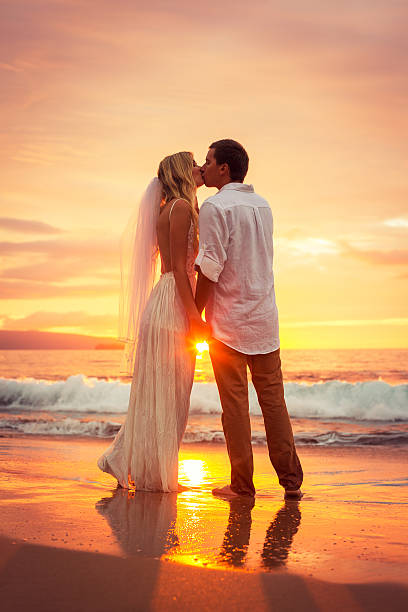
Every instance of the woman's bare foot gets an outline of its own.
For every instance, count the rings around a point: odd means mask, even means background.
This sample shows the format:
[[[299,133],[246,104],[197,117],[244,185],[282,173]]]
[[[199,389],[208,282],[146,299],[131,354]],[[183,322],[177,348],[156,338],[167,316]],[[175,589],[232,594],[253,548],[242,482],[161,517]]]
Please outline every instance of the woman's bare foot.
[[[181,492],[189,490],[189,487],[186,486],[179,483],[178,484],[178,492],[181,493]]]

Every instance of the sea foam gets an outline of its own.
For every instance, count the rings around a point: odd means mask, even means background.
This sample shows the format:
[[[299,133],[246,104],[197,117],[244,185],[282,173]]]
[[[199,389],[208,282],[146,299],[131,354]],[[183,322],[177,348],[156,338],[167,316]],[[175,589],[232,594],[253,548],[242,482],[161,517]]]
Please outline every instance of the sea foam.
[[[338,381],[330,381],[322,383],[308,384],[290,382],[285,385],[285,395],[289,413],[293,418],[346,419],[361,421],[408,421],[408,384],[391,385],[382,381],[373,381],[354,383]],[[115,380],[104,380],[76,375],[68,378],[64,381],[49,381],[30,379],[0,379],[0,406],[3,412],[14,411],[32,411],[63,412],[90,414],[123,414],[127,411],[130,389],[130,384]],[[219,397],[215,383],[195,383],[192,390],[190,414],[194,415],[217,414],[221,412]],[[249,384],[250,414],[260,415],[261,411],[254,388]]]
[[[91,420],[61,416],[57,417],[40,417],[32,415],[26,418],[21,416],[10,415],[6,417],[0,417],[0,435],[65,436],[102,438],[113,438],[120,429],[120,423],[107,420]],[[303,431],[295,433],[295,443],[300,446],[361,446],[408,445],[408,431],[396,430],[376,429],[372,431],[359,432],[335,431]],[[183,440],[185,444],[204,443],[220,444],[225,442],[224,436],[219,424],[213,423],[213,427],[206,425],[190,423],[187,427]],[[264,431],[254,430],[252,434],[252,444],[266,446],[266,436]]]

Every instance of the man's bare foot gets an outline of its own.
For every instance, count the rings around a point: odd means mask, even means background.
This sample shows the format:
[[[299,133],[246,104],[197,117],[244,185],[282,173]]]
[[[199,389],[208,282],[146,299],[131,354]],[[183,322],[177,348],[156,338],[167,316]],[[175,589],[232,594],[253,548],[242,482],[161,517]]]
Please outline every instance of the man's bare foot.
[[[303,492],[299,489],[295,489],[297,490],[285,490],[284,499],[287,500],[292,500],[296,501],[300,500],[303,496]]]
[[[230,485],[226,485],[226,486],[212,489],[212,493],[213,495],[218,496],[225,498],[235,498],[240,497],[242,496],[232,490]]]

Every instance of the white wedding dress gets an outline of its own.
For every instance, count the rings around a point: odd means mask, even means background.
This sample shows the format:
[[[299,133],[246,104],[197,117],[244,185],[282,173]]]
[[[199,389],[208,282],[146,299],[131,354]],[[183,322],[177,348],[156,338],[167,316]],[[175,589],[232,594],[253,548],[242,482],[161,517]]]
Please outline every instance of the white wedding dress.
[[[187,336],[189,325],[187,316],[177,290],[173,271],[161,275],[150,296],[142,316],[136,352],[135,365],[126,420],[111,445],[98,460],[99,468],[115,477],[120,486],[137,490],[170,492],[178,490],[178,451],[186,428],[195,366],[195,350],[188,342]],[[192,223],[189,232],[186,266],[188,276],[194,293],[195,289],[194,263],[196,254],[194,246],[194,228]]]

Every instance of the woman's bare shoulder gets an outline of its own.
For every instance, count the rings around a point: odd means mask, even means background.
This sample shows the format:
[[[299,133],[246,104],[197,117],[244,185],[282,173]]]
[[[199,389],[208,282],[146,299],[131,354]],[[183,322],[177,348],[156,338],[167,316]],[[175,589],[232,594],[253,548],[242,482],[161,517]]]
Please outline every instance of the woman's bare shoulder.
[[[171,206],[170,215],[170,219],[174,217],[178,219],[191,219],[192,209],[191,204],[183,198],[178,198],[180,199],[175,200]]]
[[[180,209],[178,210],[187,210],[189,213],[191,210],[191,204],[186,200],[182,198],[178,198],[174,200],[172,206],[171,204],[172,210]]]

